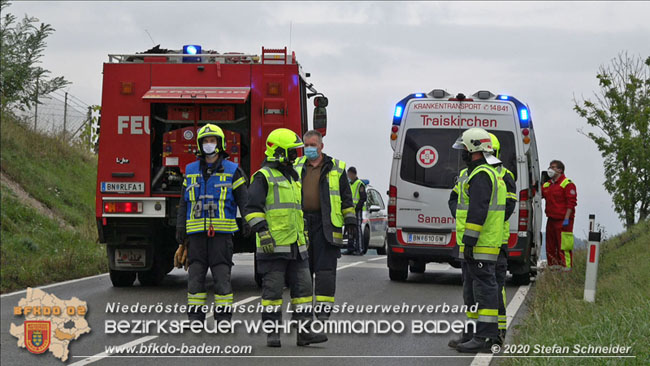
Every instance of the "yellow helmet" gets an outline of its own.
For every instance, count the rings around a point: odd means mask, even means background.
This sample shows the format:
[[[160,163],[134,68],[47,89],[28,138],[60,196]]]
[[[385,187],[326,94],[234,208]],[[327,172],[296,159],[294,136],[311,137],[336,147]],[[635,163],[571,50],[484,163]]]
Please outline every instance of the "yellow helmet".
[[[212,124],[207,124],[200,128],[197,134],[197,145],[202,154],[204,154],[201,142],[202,139],[209,136],[216,136],[218,141],[217,144],[217,152],[221,151],[225,151],[226,145],[225,140],[225,136],[223,130],[219,126]]]
[[[492,142],[492,146],[494,150],[494,154],[497,158],[499,157],[500,147],[500,143],[497,137],[497,136],[492,133],[489,133]]]
[[[452,147],[455,149],[460,149],[467,148],[469,153],[480,152],[484,152],[491,153],[494,151],[492,145],[492,141],[489,133],[485,130],[481,128],[471,128],[463,132],[463,133],[454,144]]]
[[[291,157],[289,151],[303,146],[303,143],[298,134],[287,128],[279,128],[272,131],[267,137],[265,154],[268,162],[278,162],[282,163],[287,162],[292,162],[297,155]]]

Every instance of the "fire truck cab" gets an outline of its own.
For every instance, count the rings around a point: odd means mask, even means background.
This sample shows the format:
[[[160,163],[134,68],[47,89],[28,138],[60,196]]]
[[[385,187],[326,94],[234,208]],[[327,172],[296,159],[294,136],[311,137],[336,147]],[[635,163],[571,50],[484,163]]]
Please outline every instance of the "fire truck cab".
[[[326,130],[326,98],[315,90],[293,54],[284,49],[262,49],[262,56],[237,53],[220,53],[202,50],[199,45],[185,45],[182,50],[166,50],[156,47],[143,53],[109,55],[109,62],[104,63],[96,197],[96,213],[99,241],[106,245],[111,280],[114,286],[131,286],[137,277],[141,285],[157,285],[173,267],[173,256],[177,246],[175,239],[176,215],[182,187],[185,166],[197,158],[196,134],[199,128],[208,123],[216,124],[224,130],[229,160],[239,164],[249,176],[259,168],[264,158],[266,136],[273,130],[281,127],[288,128],[302,135],[308,129],[307,98],[314,96],[314,127],[324,134]],[[237,232],[235,236],[235,252],[255,252],[255,238],[245,238]]]

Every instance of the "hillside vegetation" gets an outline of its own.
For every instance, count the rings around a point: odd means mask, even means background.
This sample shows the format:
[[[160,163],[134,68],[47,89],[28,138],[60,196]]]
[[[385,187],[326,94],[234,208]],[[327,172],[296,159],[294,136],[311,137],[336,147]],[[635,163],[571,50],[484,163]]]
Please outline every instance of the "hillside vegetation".
[[[554,346],[570,346],[570,355],[579,356],[573,353],[573,345],[613,346],[618,345],[631,347],[629,354],[635,358],[521,358],[508,358],[503,363],[507,365],[598,365],[611,364],[650,365],[650,255],[647,247],[650,242],[650,220],[636,225],[626,232],[602,243],[600,251],[596,299],[595,304],[583,301],[585,271],[587,252],[583,250],[574,252],[574,270],[569,273],[547,271],[541,275],[534,288],[528,316],[516,330],[516,335],[513,343],[519,345],[537,345]],[[528,355],[539,355],[529,351]]]
[[[1,126],[1,144],[0,165],[3,177],[1,196],[1,288],[2,293],[33,286],[106,272],[107,266],[104,247],[97,243],[97,238],[94,208],[97,160],[93,154],[72,146],[56,137],[49,136],[33,131],[11,115],[3,114]],[[44,207],[40,207],[32,201],[39,201]]]

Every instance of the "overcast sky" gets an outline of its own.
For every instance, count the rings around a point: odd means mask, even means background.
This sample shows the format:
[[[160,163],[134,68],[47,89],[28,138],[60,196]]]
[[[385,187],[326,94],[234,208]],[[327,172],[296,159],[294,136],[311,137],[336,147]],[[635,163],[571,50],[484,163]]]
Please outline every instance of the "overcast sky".
[[[542,169],[554,158],[566,163],[566,174],[577,183],[578,201],[575,234],[584,238],[588,229],[588,214],[594,213],[611,234],[624,229],[613,209],[611,198],[602,186],[604,179],[601,156],[593,143],[576,130],[587,125],[573,110],[573,96],[589,96],[598,87],[596,76],[599,65],[606,64],[622,50],[645,57],[650,56],[650,3],[638,2],[360,2],[356,3],[328,2],[299,3],[239,2],[14,2],[7,11],[19,16],[28,14],[52,25],[57,31],[49,38],[43,65],[55,75],[62,75],[72,82],[69,92],[89,104],[101,104],[102,63],[107,61],[107,53],[132,53],[150,48],[153,44],[145,30],[164,48],[178,49],[184,44],[201,44],[203,48],[226,52],[261,53],[261,47],[278,48],[290,45],[317,88],[328,96],[328,133],[325,139],[325,152],[358,167],[360,177],[368,178],[383,193],[387,191],[392,151],[388,142],[394,104],[408,94],[442,88],[453,94],[460,92],[469,95],[480,89],[512,95],[529,104],[535,124]]]

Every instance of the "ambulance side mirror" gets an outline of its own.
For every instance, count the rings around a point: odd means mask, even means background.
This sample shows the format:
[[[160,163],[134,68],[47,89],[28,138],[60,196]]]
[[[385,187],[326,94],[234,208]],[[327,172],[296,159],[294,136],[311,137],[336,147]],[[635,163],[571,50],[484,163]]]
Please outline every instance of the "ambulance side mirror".
[[[327,116],[326,107],[328,104],[328,99],[323,96],[317,96],[314,100],[314,104],[315,106],[313,116],[313,128],[319,132],[324,136],[326,135],[327,125]]]

